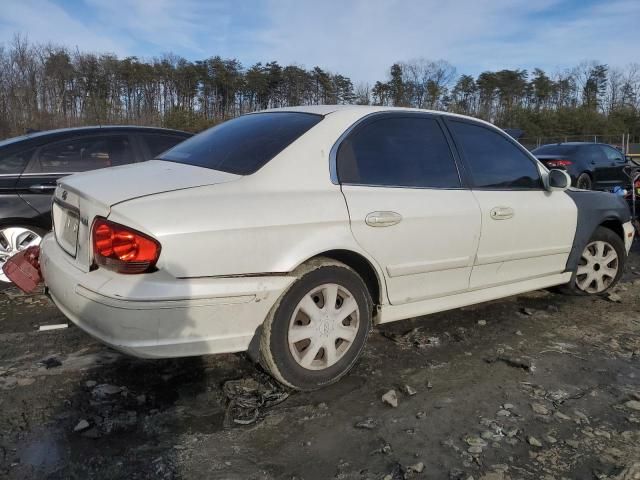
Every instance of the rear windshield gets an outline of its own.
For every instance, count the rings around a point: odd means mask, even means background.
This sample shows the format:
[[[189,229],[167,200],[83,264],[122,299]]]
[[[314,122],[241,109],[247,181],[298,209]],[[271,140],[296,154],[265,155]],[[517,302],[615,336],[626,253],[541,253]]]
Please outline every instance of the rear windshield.
[[[226,122],[199,134],[179,144],[175,147],[161,154],[158,158],[165,160],[213,169],[240,175],[248,175],[255,172],[303,134],[323,119],[320,115],[296,112],[272,112],[246,115]]]
[[[574,145],[544,145],[533,150],[532,153],[535,155],[571,155],[576,152],[578,147]]]

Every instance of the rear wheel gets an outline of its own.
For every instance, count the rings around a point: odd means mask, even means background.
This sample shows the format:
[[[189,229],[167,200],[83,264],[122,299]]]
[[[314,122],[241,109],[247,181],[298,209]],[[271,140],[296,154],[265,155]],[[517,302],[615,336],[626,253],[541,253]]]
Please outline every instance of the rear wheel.
[[[589,174],[585,172],[579,175],[576,181],[576,188],[582,189],[585,190],[591,190],[592,188],[592,180]]]
[[[299,278],[280,299],[270,313],[263,326],[260,350],[261,363],[280,382],[292,388],[303,390],[314,390],[335,382],[347,373],[359,358],[371,326],[372,302],[365,284],[358,274],[346,265],[329,259],[314,259],[301,268]]]
[[[31,246],[36,246],[40,244],[44,231],[35,227],[15,226],[0,227],[0,282],[11,282],[2,271],[2,268],[9,258],[19,252]]]
[[[622,239],[615,232],[603,227],[599,227],[592,237],[581,255],[571,288],[576,293],[584,295],[602,294],[614,286],[619,280],[623,272],[624,263],[626,258],[626,253]]]

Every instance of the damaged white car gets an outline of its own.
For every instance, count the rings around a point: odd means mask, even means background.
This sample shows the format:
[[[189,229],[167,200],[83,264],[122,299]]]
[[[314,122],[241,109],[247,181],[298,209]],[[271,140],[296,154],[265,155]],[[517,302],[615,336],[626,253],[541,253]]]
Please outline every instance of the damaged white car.
[[[159,358],[247,351],[284,384],[307,391],[332,383],[348,372],[360,355],[372,325],[445,310],[556,285],[579,294],[601,294],[619,280],[634,233],[625,201],[610,194],[569,189],[570,179],[564,171],[546,169],[532,155],[502,131],[485,122],[452,114],[386,107],[322,106],[271,110],[242,116],[199,134],[151,161],[62,178],[55,192],[53,209],[54,231],[42,241],[40,264],[48,293],[63,313],[82,329],[103,342],[135,356]]]

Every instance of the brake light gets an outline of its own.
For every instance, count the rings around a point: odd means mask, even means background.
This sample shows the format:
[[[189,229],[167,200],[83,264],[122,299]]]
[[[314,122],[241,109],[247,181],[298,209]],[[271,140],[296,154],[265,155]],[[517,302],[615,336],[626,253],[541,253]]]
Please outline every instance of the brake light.
[[[93,223],[92,230],[92,240],[95,263],[108,269],[121,273],[132,274],[148,272],[153,269],[160,255],[161,245],[154,239],[146,235],[122,225],[112,222],[98,216]]]
[[[563,160],[557,159],[559,160],[546,160],[545,162],[548,167],[556,168],[559,167],[566,167],[572,164],[573,163],[569,160]]]

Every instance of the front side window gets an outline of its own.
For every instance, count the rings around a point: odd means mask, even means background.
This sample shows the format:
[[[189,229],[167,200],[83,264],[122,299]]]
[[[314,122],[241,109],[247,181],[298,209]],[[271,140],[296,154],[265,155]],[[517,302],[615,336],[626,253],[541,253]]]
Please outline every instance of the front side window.
[[[134,161],[133,155],[128,136],[121,135],[119,136],[105,136],[89,137],[64,141],[42,147],[30,168],[30,172],[39,173],[73,173],[126,164]]]
[[[322,116],[313,114],[296,112],[270,112],[245,115],[221,124],[186,140],[158,157],[160,159],[218,170],[239,175],[250,175],[262,167],[293,142],[322,120]]]
[[[337,155],[337,169],[340,182],[350,184],[380,186],[394,186],[424,188],[459,188],[461,184],[457,169],[445,136],[437,121],[433,118],[404,116],[374,120],[359,127],[341,143]]]
[[[581,148],[581,153],[587,161],[594,165],[601,167],[607,166],[609,163],[606,155],[604,151],[597,145],[594,144],[590,145],[586,145]]]
[[[542,189],[542,183],[537,165],[521,150],[503,135],[489,128],[465,122],[455,121],[450,121],[450,125],[455,136],[457,144],[460,148],[470,169],[473,182],[475,188],[496,189]]]
[[[5,154],[0,152],[0,174],[7,175],[17,175],[21,174],[32,156],[34,151],[33,148],[25,151],[9,153]]]

